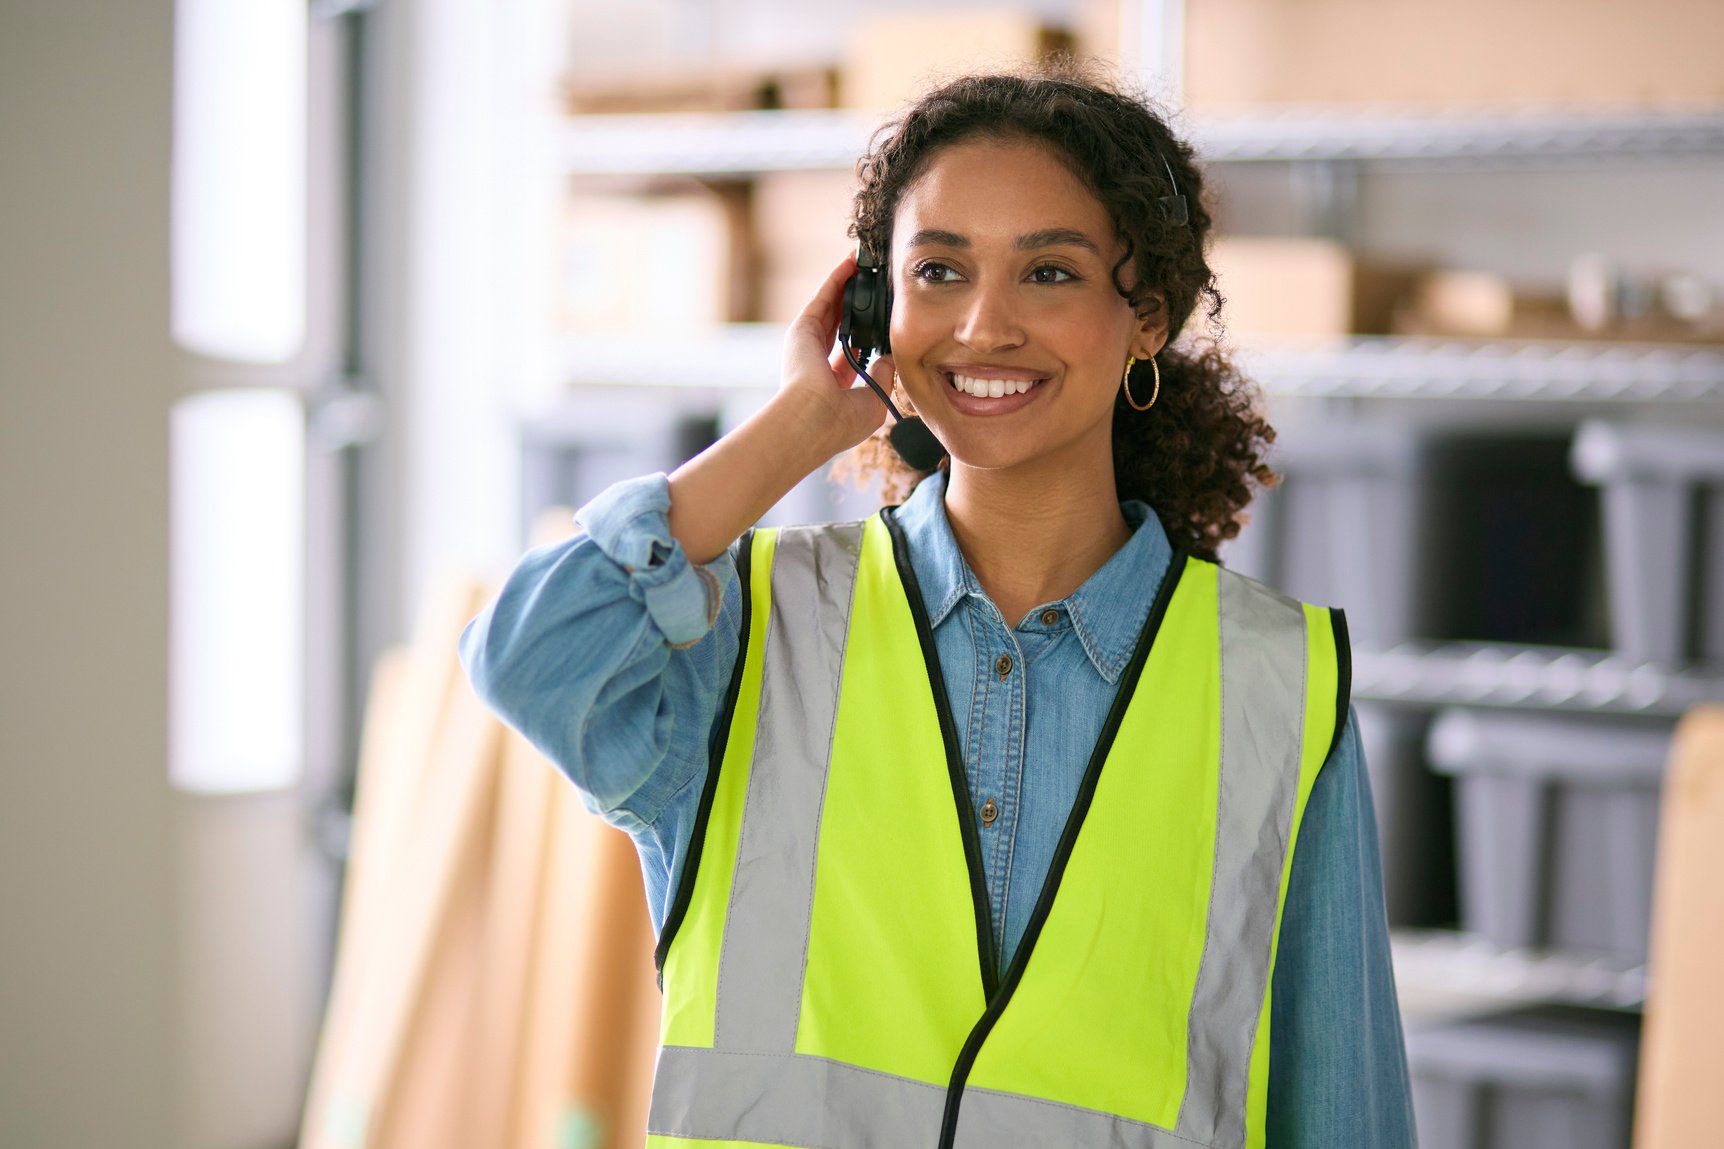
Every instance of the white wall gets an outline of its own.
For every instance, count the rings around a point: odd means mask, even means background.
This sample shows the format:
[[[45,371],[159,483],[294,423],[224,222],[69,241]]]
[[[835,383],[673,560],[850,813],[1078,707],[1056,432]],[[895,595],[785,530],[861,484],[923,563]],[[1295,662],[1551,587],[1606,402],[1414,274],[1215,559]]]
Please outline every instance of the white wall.
[[[0,0],[0,554],[0,1084],[0,1144],[10,1149],[155,1149],[172,1145],[171,804],[166,782],[168,409],[176,387],[167,320],[172,1]]]

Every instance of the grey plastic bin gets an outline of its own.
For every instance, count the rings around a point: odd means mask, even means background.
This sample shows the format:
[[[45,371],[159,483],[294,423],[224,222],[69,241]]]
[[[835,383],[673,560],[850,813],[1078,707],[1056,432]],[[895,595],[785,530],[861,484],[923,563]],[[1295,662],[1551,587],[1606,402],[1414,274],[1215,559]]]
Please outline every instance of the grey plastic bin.
[[[1441,713],[1431,727],[1427,752],[1432,769],[1455,776],[1462,925],[1501,945],[1591,951],[1629,963],[1646,961],[1660,793],[1673,728],[1669,721],[1452,710]]]
[[[1602,487],[1612,644],[1627,657],[1674,667],[1697,658],[1724,659],[1724,429],[1628,426],[1593,420],[1579,427],[1570,459],[1577,478]]]
[[[1247,510],[1252,519],[1221,553],[1228,566],[1306,601],[1344,607],[1354,640],[1384,645],[1405,640],[1417,633],[1417,559],[1422,435],[1402,424],[1370,422],[1326,423],[1308,419],[1283,422],[1269,462],[1285,482],[1256,496]]]
[[[1360,740],[1370,782],[1377,825],[1386,905],[1390,926],[1435,926],[1452,922],[1456,911],[1450,782],[1425,769],[1425,746],[1431,718],[1429,711],[1361,700],[1355,702]]]
[[[1637,1017],[1548,1008],[1510,1013],[1458,1022],[1411,1026],[1406,1036],[1420,1149],[1629,1149],[1638,1040]]]

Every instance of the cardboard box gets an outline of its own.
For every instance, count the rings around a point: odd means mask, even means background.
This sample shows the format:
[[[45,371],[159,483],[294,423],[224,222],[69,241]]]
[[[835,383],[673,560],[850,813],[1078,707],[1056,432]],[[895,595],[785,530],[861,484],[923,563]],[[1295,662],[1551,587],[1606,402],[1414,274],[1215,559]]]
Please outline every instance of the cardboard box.
[[[1543,290],[1517,285],[1502,276],[1478,271],[1436,270],[1423,275],[1394,315],[1393,332],[1416,337],[1538,339],[1572,341],[1684,343],[1700,344],[1724,342],[1724,314],[1694,324],[1660,313],[1613,319],[1599,326],[1585,326],[1576,319],[1567,296],[1559,287]]]
[[[1232,340],[1316,338],[1389,333],[1396,308],[1418,278],[1418,268],[1362,261],[1341,243],[1323,239],[1227,236],[1214,239],[1209,256],[1224,303],[1222,319]]]
[[[1480,271],[1434,270],[1421,277],[1395,317],[1394,330],[1400,335],[1473,338],[1562,338],[1575,328],[1561,291],[1539,292],[1516,286],[1503,276]]]
[[[1714,0],[1652,0],[1636,5],[1613,0],[1517,0],[1509,4],[1470,0],[1206,0],[1186,6],[1185,106],[1202,114],[1224,114],[1279,104],[1386,104],[1452,108],[1527,105],[1581,109],[1631,105],[1716,105],[1724,102],[1724,72],[1717,47],[1724,42],[1724,5]]]
[[[893,111],[944,79],[971,71],[1016,67],[1042,59],[1053,52],[1071,50],[1075,44],[1070,32],[1048,26],[1034,11],[967,9],[923,12],[896,12],[859,19],[847,44],[840,74],[840,104],[846,108],[876,112]]]
[[[565,110],[572,114],[711,113],[772,109],[820,109],[836,107],[837,68],[817,66],[756,70],[727,71],[708,68],[675,68],[668,70],[635,70],[624,76],[569,76],[561,85]]]
[[[557,320],[562,330],[578,333],[658,333],[697,330],[748,317],[754,307],[749,236],[748,191],[746,185],[704,185],[691,180],[677,190],[636,195],[576,193],[566,200],[560,243],[557,292]]]
[[[801,312],[846,250],[855,244],[847,233],[856,181],[851,172],[794,171],[763,174],[755,181],[751,230],[756,239],[755,257],[758,280],[759,319],[770,322],[789,322]]]

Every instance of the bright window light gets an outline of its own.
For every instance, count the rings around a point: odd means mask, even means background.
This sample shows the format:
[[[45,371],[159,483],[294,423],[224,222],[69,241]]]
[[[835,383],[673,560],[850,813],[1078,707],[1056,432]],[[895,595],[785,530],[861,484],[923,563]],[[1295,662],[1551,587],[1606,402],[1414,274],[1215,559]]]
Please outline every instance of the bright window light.
[[[172,327],[175,340],[184,348],[211,358],[275,364],[292,359],[304,342],[306,234],[307,3],[302,0],[176,0],[172,216]]]
[[[170,778],[181,789],[200,792],[246,792],[291,787],[302,774],[305,419],[300,398],[283,390],[208,391],[180,400],[171,410],[170,637]]]

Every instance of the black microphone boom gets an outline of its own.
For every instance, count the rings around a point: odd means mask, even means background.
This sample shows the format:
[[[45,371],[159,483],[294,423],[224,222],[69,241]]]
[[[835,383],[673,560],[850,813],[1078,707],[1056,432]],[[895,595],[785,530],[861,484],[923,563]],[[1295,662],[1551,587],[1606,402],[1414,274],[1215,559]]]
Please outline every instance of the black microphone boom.
[[[888,441],[906,464],[917,471],[927,472],[935,469],[948,452],[921,418],[916,416],[904,417],[884,389],[870,376],[853,348],[841,338],[840,346],[849,364],[883,402],[895,420],[888,434]]]

